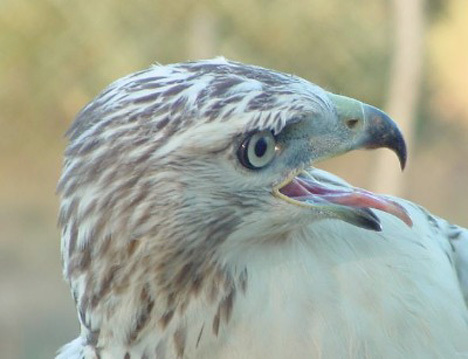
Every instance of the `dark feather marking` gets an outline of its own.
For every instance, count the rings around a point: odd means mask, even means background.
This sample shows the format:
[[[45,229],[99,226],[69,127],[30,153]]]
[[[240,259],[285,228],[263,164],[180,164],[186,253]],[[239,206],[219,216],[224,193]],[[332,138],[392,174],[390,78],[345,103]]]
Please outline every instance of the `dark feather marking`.
[[[171,136],[177,132],[182,129],[183,119],[183,117],[179,114],[172,114],[171,117],[170,125],[165,127],[164,133],[167,137],[167,135]]]
[[[232,310],[234,305],[234,301],[236,294],[236,288],[232,287],[228,295],[223,298],[219,304],[217,314],[216,312],[216,317],[218,317],[217,321],[220,322],[221,320],[226,324],[228,323],[231,318]],[[219,323],[216,324],[219,326]]]
[[[197,340],[196,344],[196,348],[198,348],[200,342],[204,329],[205,324],[204,322],[200,330]]]
[[[208,118],[207,123],[209,123],[215,120],[219,117],[224,105],[225,105],[223,101],[222,100],[218,100],[220,101],[215,102],[212,106],[205,111],[204,116]]]
[[[220,304],[218,309],[220,313],[221,317],[222,320],[227,324],[229,321],[231,317],[236,292],[235,288],[232,288],[232,289],[228,295],[228,296],[223,299]]]
[[[259,126],[259,125],[261,118],[261,114],[258,114],[252,122],[252,123],[251,127],[254,128],[258,128]]]
[[[104,219],[105,217],[105,223],[103,223],[104,226],[107,222],[108,224],[110,214],[111,214],[116,206],[116,203],[120,200],[120,196],[121,194],[114,190],[112,191],[108,191],[106,195],[102,198],[99,204],[99,211],[104,214],[99,218],[99,222],[103,216]],[[122,167],[116,171],[125,171],[126,169]],[[111,182],[106,185],[111,186]],[[120,186],[117,188],[121,188]]]
[[[216,64],[202,63],[198,64],[194,62],[186,62],[188,63],[181,64],[177,67],[179,67],[190,72],[202,74],[210,72],[215,72],[220,73],[224,68],[224,73],[226,73],[226,67],[222,65],[218,64]]]
[[[238,95],[233,95],[223,100],[225,104],[229,104],[241,102],[243,99],[245,95],[241,94],[242,95],[236,94]]]
[[[110,209],[105,207],[106,202],[102,203],[101,202],[99,206],[99,211],[101,214],[95,225],[93,230],[94,234],[97,238],[101,237],[104,231],[106,224],[108,224],[110,213]],[[105,198],[108,200],[111,198],[107,197]],[[109,234],[106,238],[111,236]],[[100,247],[105,249],[105,245],[104,247]],[[111,240],[111,238],[108,239]]]
[[[97,99],[88,105],[82,110],[78,114],[70,127],[66,133],[66,136],[72,141],[79,137],[85,130],[89,128],[99,120],[102,114],[101,104]],[[67,156],[67,149],[65,153]],[[101,97],[99,95],[98,99]]]
[[[105,235],[98,250],[98,256],[102,258],[103,257],[106,255],[111,246],[112,241],[112,237],[110,234],[106,234],[108,235]]]
[[[72,219],[71,224],[70,232],[68,253],[69,257],[73,255],[74,251],[75,251],[77,238],[78,234],[78,230],[76,222],[73,220]],[[74,205],[76,208],[76,203]]]
[[[174,308],[175,304],[175,300],[176,296],[174,292],[172,292],[168,294],[166,298],[166,307],[169,308]]]
[[[59,194],[63,194],[65,187],[69,185],[69,179],[67,175],[62,174],[61,178],[60,178],[56,188],[56,193]],[[61,225],[62,225],[62,221],[65,216],[65,213],[62,206],[60,210],[59,222],[57,222]],[[69,165],[69,164],[67,160],[65,160],[64,167],[64,171]]]
[[[234,302],[236,290],[232,282],[231,282],[227,276],[223,286],[230,286],[230,289],[227,295],[223,298],[219,304],[218,309],[214,317],[212,326],[213,332],[217,337],[221,321],[227,324],[231,318]]]
[[[265,124],[266,123],[270,123],[271,122],[271,118],[272,116],[271,112],[269,113],[268,113],[264,119]]]
[[[214,317],[212,325],[212,329],[215,336],[218,336],[219,330],[220,319],[220,315],[219,310],[218,310]]]
[[[131,239],[127,246],[127,256],[130,257],[135,253],[136,249],[140,246],[141,242],[140,240],[136,239]]]
[[[162,80],[165,78],[163,77],[153,77],[151,78],[145,78],[143,83],[143,81],[140,82],[140,89],[143,90],[154,90],[159,89],[164,86],[165,86],[165,84],[157,81]]]
[[[120,186],[115,187],[114,191],[117,193],[124,191],[133,189],[136,185],[141,179],[141,173],[139,172],[131,176],[129,173],[129,178],[118,185]],[[140,164],[140,158],[139,158],[134,161],[133,161],[132,165],[124,164],[117,169],[117,172],[131,170],[135,171],[139,170],[141,166],[137,166]]]
[[[265,92],[261,92],[261,93],[250,100],[247,105],[247,111],[254,111],[261,110],[269,108],[273,105],[273,99],[270,93]]]
[[[196,99],[195,103],[197,103],[201,108],[205,103],[206,99],[209,95],[209,90],[208,86],[200,91],[199,92]]]
[[[101,177],[103,169],[112,168],[112,165],[116,163],[118,158],[116,155],[120,149],[115,148],[112,155],[106,154],[101,155],[95,158],[88,163],[89,167],[85,173],[75,173],[75,176],[81,176],[81,187],[84,183],[89,182]],[[115,175],[115,171],[111,172]]]
[[[66,209],[67,210],[62,209],[60,213],[59,220],[59,225],[63,226],[71,220],[73,216],[75,216],[77,209],[78,203],[78,199],[74,198]],[[75,184],[75,182],[72,183]],[[74,245],[77,243],[73,244]]]
[[[161,115],[167,116],[167,115],[170,111],[171,105],[169,102],[168,104],[162,105],[158,104],[158,106],[154,109],[153,116],[156,117],[163,116]]]
[[[132,141],[132,148],[144,147],[149,141],[150,143],[150,139],[149,139],[145,137],[139,137],[141,138],[137,138]]]
[[[248,275],[247,269],[244,269],[241,273],[239,279],[240,287],[243,294],[246,294],[247,289]]]
[[[74,254],[69,260],[67,271],[68,277],[79,275],[88,269],[91,262],[91,249],[86,247],[81,251]]]
[[[163,315],[159,320],[159,323],[162,329],[164,330],[168,325],[172,319],[174,315],[174,310],[171,309],[171,310],[166,311]]]
[[[83,121],[79,129],[79,132],[73,132],[73,137],[69,137],[72,143],[84,132],[89,129],[92,128],[93,131],[86,138],[88,141],[92,136],[98,137],[107,130],[111,127],[115,127],[118,120],[123,121],[121,120],[129,117],[130,113],[129,111],[119,115],[121,116],[117,117],[111,112],[121,107],[119,105],[112,109],[108,109],[104,110],[101,105],[98,105],[102,107],[93,112],[84,114],[78,116],[75,122]],[[66,157],[71,155],[70,151],[72,147],[69,147],[65,152]],[[102,119],[107,118],[104,120]]]
[[[106,87],[99,95],[99,98],[106,97],[107,95],[115,90],[115,86],[111,86],[113,85]],[[133,76],[147,71],[145,70],[141,71],[139,71],[129,76],[133,77]]]
[[[135,82],[143,86],[146,85],[161,85],[160,80],[163,80],[167,78],[166,76],[154,76],[150,77],[145,77],[141,79],[136,80]],[[138,72],[137,72],[133,75],[138,75],[138,76],[142,73]],[[150,71],[153,69],[151,68],[147,69]]]
[[[87,321],[86,314],[88,310],[89,306],[89,298],[87,294],[85,293],[82,297],[80,303],[79,301],[78,313],[80,320],[81,323],[90,330],[89,325]]]
[[[133,100],[133,103],[138,105],[143,104],[150,102],[156,102],[159,98],[161,95],[161,93],[159,92],[155,92],[144,96],[142,96]]]
[[[99,181],[102,187],[105,188],[109,187],[114,181],[117,173],[116,174],[116,169],[112,168],[112,170],[110,170],[106,169],[106,170],[103,175],[102,173],[99,178]],[[101,198],[100,202],[102,208],[102,203],[104,202]],[[109,196],[105,197],[108,199],[111,197]]]
[[[448,236],[450,240],[455,240],[459,238],[462,233],[462,230],[461,229],[457,229],[459,230],[455,232],[456,231],[449,233],[449,235]]]
[[[191,85],[187,85],[186,82],[188,82],[187,79],[183,78],[179,78],[171,80],[167,80],[167,77],[166,80],[163,84],[164,87],[172,87],[172,85],[177,85],[182,84],[188,87]]]
[[[166,117],[161,120],[157,122],[156,126],[158,130],[160,130],[164,128],[169,122],[169,118],[167,117]]]
[[[186,332],[185,328],[181,327],[179,327],[175,332],[173,337],[174,341],[175,349],[177,357],[178,358],[182,358],[184,354],[185,348],[186,336]]]
[[[235,111],[235,109],[233,106],[232,108],[225,112],[222,117],[221,120],[225,120],[224,121],[229,119],[234,111]]]
[[[444,252],[451,266],[453,267],[454,265],[453,259],[451,253],[448,252],[444,250]],[[453,247],[452,248],[453,250]]]
[[[171,106],[171,114],[177,114],[184,110],[185,107],[188,101],[189,100],[185,97],[179,97]]]
[[[281,120],[282,114],[279,110],[274,116],[274,120],[273,121],[274,123],[278,123]]]
[[[439,229],[439,226],[437,220],[430,214],[426,211],[425,210],[426,217],[429,222],[437,229]]]
[[[238,77],[230,77],[224,78],[224,77],[219,81],[215,82],[213,81],[210,85],[210,87],[214,88],[214,89],[211,95],[214,97],[218,97],[218,98],[226,96],[226,93],[232,89],[232,87],[233,87],[244,82],[244,80]]]
[[[155,304],[149,293],[148,285],[144,285],[140,295],[140,301],[141,303],[139,307],[142,308],[138,314],[137,320],[135,326],[130,333],[127,342],[129,345],[133,344],[138,337],[139,334],[149,321],[151,317],[151,313]]]
[[[161,105],[160,102],[154,102],[156,103],[145,104],[145,107],[138,112],[137,112],[133,114],[129,114],[127,117],[127,122],[129,123],[136,122],[140,125],[149,121],[154,118],[154,114],[155,108],[156,108]]]
[[[163,97],[169,97],[177,95],[181,92],[185,90],[191,86],[191,85],[186,83],[182,83],[171,87],[167,90],[161,93]]]
[[[129,352],[126,352],[125,357],[124,355],[124,359],[130,359],[131,358]]]
[[[191,292],[192,295],[197,296],[200,292],[204,279],[203,275],[199,273],[197,273],[193,275],[192,274]]]
[[[100,333],[100,332],[99,328],[98,330],[90,331],[89,332],[86,338],[87,344],[93,346],[93,347],[97,346],[98,341]]]
[[[99,137],[91,138],[87,139],[83,144],[82,142],[75,144],[77,145],[71,146],[68,150],[68,154],[72,153],[77,156],[84,156],[88,154],[94,150],[100,145],[102,145],[102,141]]]
[[[122,269],[122,265],[113,265],[105,275],[103,280],[99,283],[100,287],[98,291],[91,298],[90,304],[91,308],[95,308],[98,304],[100,300],[104,299],[105,296],[110,293],[116,274]]]
[[[192,273],[195,269],[194,263],[190,262],[186,263],[176,275],[175,277],[174,284],[178,287],[185,287],[189,282],[191,278]]]

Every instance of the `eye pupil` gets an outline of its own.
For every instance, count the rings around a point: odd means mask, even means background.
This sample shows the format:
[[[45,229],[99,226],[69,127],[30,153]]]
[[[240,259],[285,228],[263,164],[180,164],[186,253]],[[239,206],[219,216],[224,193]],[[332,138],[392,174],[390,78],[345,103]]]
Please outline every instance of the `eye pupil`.
[[[248,135],[241,144],[238,149],[237,155],[240,162],[245,167],[253,170],[257,170],[265,167],[272,162],[275,157],[277,150],[275,138],[271,131],[265,130]]]
[[[256,142],[254,150],[256,156],[259,157],[263,157],[265,154],[267,150],[267,142],[265,138],[263,137],[262,137]]]

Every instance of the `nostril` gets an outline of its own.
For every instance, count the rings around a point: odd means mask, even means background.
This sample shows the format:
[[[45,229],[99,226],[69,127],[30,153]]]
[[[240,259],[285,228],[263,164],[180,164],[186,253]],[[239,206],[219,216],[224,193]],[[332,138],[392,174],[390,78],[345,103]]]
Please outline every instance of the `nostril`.
[[[358,125],[359,121],[359,119],[353,118],[346,120],[346,125],[349,129],[353,129]]]

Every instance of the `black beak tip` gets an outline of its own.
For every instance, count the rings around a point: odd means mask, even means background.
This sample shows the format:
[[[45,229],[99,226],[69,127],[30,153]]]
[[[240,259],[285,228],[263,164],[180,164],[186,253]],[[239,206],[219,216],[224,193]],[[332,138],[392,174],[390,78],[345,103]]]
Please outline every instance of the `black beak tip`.
[[[354,208],[353,216],[348,220],[348,222],[358,227],[369,230],[373,231],[378,232],[382,231],[382,227],[379,219],[371,209],[367,208]]]
[[[397,156],[399,160],[402,172],[405,169],[407,160],[407,147],[403,136],[400,130],[395,122],[388,117],[386,120],[387,128],[383,129],[382,135],[383,139],[383,147],[386,147],[392,150]]]
[[[402,132],[399,132],[393,144],[393,146],[389,146],[389,148],[393,150],[397,156],[399,160],[401,169],[402,171],[405,169],[407,160],[407,149],[406,144],[401,133]]]
[[[366,146],[368,148],[376,148],[385,147],[390,149],[395,152],[399,160],[401,169],[404,170],[406,165],[407,157],[407,147],[402,133],[397,124],[384,112],[372,106],[367,105],[366,108],[366,116],[369,120],[368,127],[368,134]]]

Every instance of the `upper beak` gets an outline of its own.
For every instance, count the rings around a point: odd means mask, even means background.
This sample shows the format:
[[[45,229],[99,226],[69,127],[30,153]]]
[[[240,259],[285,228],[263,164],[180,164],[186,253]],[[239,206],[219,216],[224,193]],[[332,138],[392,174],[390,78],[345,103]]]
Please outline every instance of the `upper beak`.
[[[397,154],[402,170],[406,166],[407,154],[406,145],[402,134],[397,124],[384,112],[372,106],[348,97],[333,94],[329,92],[329,96],[335,107],[339,122],[345,125],[351,131],[353,131],[357,134],[355,140],[351,142],[351,146],[349,150],[361,148],[370,149],[385,147],[390,149]]]
[[[374,107],[350,98],[328,93],[334,114],[330,116],[316,117],[309,121],[298,122],[290,127],[281,140],[285,141],[295,139],[294,154],[305,163],[310,163],[339,155],[352,150],[361,148],[370,149],[384,147],[388,148],[395,152],[399,159],[401,168],[405,167],[407,155],[406,146],[403,136],[396,123],[384,112]],[[412,221],[404,207],[392,200],[365,190],[345,185],[334,185],[316,178],[312,173],[294,173],[295,178],[289,178],[274,189],[273,193],[278,197],[292,203],[318,209],[327,217],[340,219],[360,227],[373,230],[381,230],[379,217],[372,212],[372,208],[394,215],[411,227]]]

